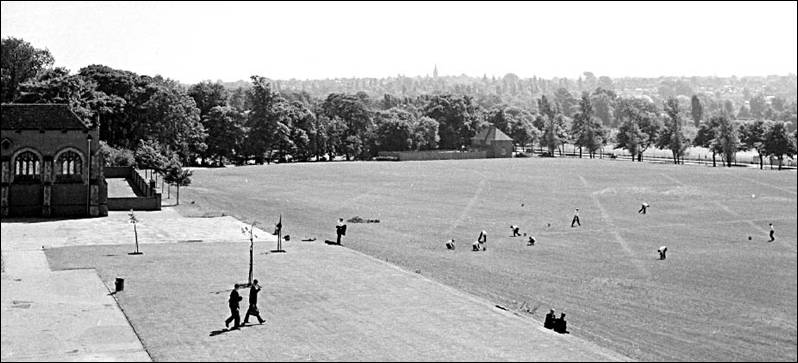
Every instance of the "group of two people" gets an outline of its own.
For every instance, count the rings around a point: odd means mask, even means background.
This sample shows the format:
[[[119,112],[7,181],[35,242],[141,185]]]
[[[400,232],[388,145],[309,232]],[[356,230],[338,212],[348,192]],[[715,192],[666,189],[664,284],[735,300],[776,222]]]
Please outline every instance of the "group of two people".
[[[511,225],[510,228],[512,230],[513,236],[511,237],[515,237],[522,236],[520,232],[520,227],[516,225]],[[532,246],[535,244],[536,240],[534,236],[528,236],[527,246]],[[524,233],[523,236],[526,236],[526,233]]]
[[[479,235],[476,241],[472,245],[472,251],[486,251],[487,236],[487,232],[484,230],[482,230]],[[445,242],[446,248],[450,250],[455,250],[455,239],[451,239]]]
[[[240,322],[239,303],[243,299],[237,291],[238,285],[234,285],[234,287],[230,294],[228,302],[231,313],[231,316],[225,320],[225,326],[229,327],[230,322],[234,322],[233,330],[237,329],[241,326]],[[258,294],[261,289],[257,279],[255,279],[250,287],[249,298],[249,306],[244,319],[243,324],[247,324],[250,316],[255,316],[262,325],[265,320],[260,315],[257,305]]]
[[[567,323],[565,320],[565,313],[561,313],[560,317],[558,319],[555,315],[555,310],[551,309],[549,313],[545,315],[544,328],[551,329],[559,333],[563,334],[568,333],[567,328]]]

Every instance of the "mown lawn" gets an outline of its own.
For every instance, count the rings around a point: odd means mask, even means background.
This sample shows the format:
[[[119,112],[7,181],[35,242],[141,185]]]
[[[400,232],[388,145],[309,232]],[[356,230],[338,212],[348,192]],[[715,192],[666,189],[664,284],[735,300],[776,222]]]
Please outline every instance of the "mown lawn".
[[[380,219],[380,223],[350,224],[343,245],[408,269],[511,308],[538,308],[534,314],[540,321],[549,307],[566,312],[572,333],[639,360],[798,360],[796,323],[798,306],[796,274],[796,173],[740,168],[733,169],[632,163],[627,160],[528,159],[405,162],[346,162],[269,165],[195,170],[192,186],[181,189],[181,211],[187,214],[227,213],[246,221],[256,220],[262,225],[274,224],[281,213],[285,232],[294,241],[304,237],[334,239],[336,218]],[[537,237],[538,244],[528,248],[521,237],[511,238],[510,224],[520,225],[522,231]],[[488,232],[487,252],[474,253],[469,248],[482,228]],[[573,209],[580,208],[581,227],[569,228]],[[767,231],[769,222],[775,223],[777,241],[768,243]],[[668,259],[659,262],[656,251],[660,245],[668,245]],[[459,243],[456,251],[446,251],[443,242],[452,237]],[[642,201],[652,204],[647,216],[636,213]]]

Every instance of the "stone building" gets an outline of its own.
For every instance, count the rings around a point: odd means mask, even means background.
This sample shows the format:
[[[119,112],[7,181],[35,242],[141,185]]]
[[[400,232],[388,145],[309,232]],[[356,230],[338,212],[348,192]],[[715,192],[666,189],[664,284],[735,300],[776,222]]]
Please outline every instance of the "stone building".
[[[2,189],[1,212],[3,217],[20,217],[107,216],[107,185],[104,179],[102,154],[98,152],[99,146],[99,125],[90,128],[65,104],[3,104],[0,119],[0,160],[2,164]]]
[[[512,157],[513,147],[513,140],[495,126],[490,126],[480,130],[472,139],[471,148],[475,150],[485,151],[488,158],[507,158]]]

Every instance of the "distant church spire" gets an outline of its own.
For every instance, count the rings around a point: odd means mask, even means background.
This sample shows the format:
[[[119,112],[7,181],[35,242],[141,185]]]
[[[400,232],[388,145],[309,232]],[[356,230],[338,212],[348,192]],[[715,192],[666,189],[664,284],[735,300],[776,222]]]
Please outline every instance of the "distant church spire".
[[[437,78],[438,76],[437,64],[435,64],[433,72],[433,78]]]

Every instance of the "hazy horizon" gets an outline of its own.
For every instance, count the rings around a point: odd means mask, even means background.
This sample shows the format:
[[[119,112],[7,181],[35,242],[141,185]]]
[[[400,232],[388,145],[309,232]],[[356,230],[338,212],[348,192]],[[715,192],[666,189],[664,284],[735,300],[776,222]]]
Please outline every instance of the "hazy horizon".
[[[246,81],[254,74],[277,80],[317,80],[343,78],[431,77],[436,65],[440,76],[501,77],[510,72],[522,78],[577,78],[587,71],[612,78],[707,77],[790,75],[797,69],[796,2],[662,3],[577,2],[559,3],[182,3],[125,2],[115,3],[55,2],[2,2],[2,38],[19,37],[39,48],[49,49],[57,65],[74,72],[93,63],[142,74],[163,76],[190,85],[204,80],[229,82]]]

